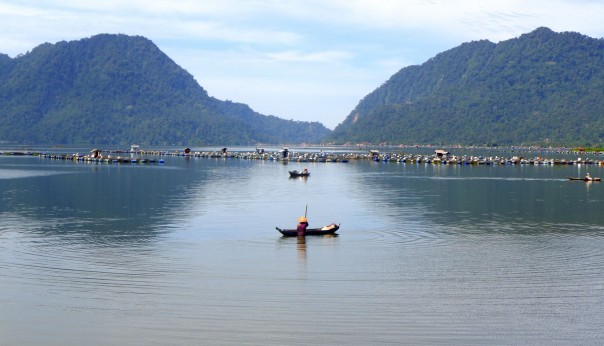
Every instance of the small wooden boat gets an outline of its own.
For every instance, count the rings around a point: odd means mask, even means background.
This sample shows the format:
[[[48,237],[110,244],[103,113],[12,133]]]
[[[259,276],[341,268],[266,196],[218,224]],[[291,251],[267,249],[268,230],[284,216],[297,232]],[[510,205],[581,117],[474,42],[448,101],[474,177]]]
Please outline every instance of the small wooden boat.
[[[289,171],[290,177],[306,177],[310,176],[310,172],[308,171],[302,171],[292,170],[294,171]]]
[[[321,228],[307,229],[306,228],[305,235],[323,235],[336,234],[336,232],[339,228],[339,224],[331,224]],[[276,230],[277,230],[285,237],[290,237],[297,236],[297,229],[282,229],[276,226]]]
[[[601,180],[601,178],[588,178],[570,177],[566,177],[570,180],[575,181],[586,181],[584,182],[595,181],[600,182]]]

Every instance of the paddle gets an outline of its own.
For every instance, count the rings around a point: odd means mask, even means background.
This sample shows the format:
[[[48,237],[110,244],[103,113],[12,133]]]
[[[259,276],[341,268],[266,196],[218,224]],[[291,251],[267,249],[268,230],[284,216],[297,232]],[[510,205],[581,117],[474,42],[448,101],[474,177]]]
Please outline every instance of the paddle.
[[[308,207],[306,203],[304,218],[305,217],[306,219],[307,215],[307,209]]]

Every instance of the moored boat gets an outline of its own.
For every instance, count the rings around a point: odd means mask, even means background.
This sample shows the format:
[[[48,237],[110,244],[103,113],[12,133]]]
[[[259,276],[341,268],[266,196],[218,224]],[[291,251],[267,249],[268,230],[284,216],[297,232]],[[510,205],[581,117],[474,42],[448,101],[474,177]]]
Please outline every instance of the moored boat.
[[[336,233],[339,229],[339,224],[333,224],[327,225],[321,228],[306,229],[305,235],[327,235],[331,234],[333,235],[337,235]],[[282,235],[286,237],[290,237],[297,236],[298,234],[296,229],[282,229],[276,226],[276,228]]]

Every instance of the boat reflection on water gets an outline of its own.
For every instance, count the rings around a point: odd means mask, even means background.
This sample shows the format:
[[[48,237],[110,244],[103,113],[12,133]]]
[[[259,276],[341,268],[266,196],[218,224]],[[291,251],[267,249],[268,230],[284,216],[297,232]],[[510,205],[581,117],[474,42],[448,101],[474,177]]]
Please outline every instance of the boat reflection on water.
[[[298,258],[301,260],[306,261],[307,254],[306,241],[306,237],[304,236],[298,236],[297,239],[297,248]]]

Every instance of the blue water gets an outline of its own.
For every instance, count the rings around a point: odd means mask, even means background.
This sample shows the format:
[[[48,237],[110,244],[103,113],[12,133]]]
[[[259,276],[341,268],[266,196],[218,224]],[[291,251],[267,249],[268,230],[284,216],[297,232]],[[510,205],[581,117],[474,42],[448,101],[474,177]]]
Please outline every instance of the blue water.
[[[566,176],[604,176],[600,166],[459,166],[360,162],[338,163],[293,163],[166,156],[164,164],[100,164],[0,155],[0,345],[118,344],[122,345],[187,344],[233,345],[504,344],[559,345],[600,343],[604,336],[604,251],[604,184],[567,181]],[[275,227],[293,227],[306,208],[311,228],[336,222],[342,224],[338,237],[281,238]],[[287,171],[307,167],[312,177],[290,179]]]

